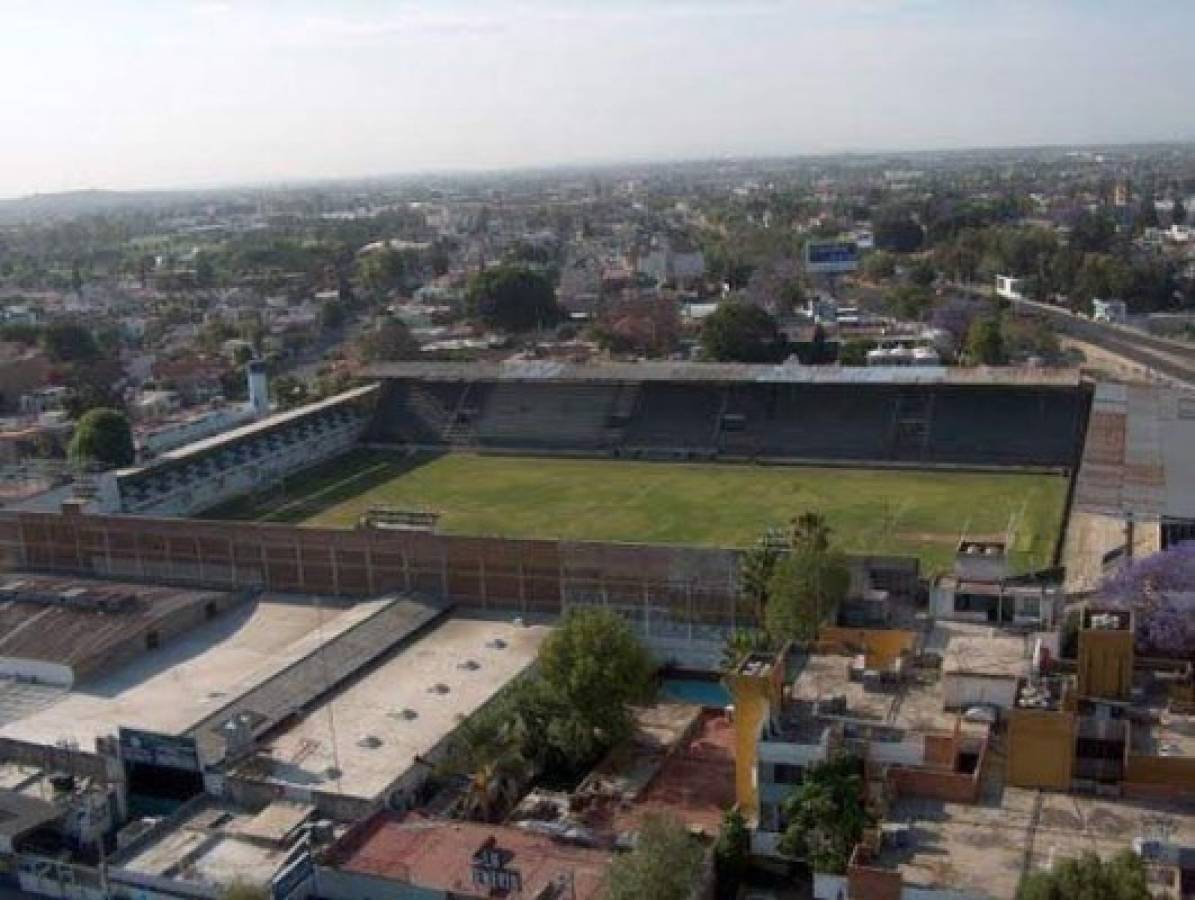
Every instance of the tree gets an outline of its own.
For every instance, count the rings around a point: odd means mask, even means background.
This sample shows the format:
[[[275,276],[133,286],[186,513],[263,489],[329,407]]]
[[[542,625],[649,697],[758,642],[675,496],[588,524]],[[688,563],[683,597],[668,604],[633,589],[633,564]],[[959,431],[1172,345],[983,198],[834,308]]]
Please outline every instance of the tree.
[[[368,363],[397,361],[415,358],[419,353],[419,344],[403,321],[395,317],[386,317],[372,329],[362,334],[357,343],[357,351],[362,361]]]
[[[827,553],[830,547],[830,541],[831,529],[823,514],[817,511],[806,511],[794,518],[791,523],[790,542],[793,549],[797,551],[810,551],[818,553]]]
[[[769,587],[769,600],[765,615],[765,629],[776,642],[791,640],[809,641],[815,638],[821,625],[832,620],[849,587],[849,571],[842,556],[836,553],[822,554],[799,551],[781,561]]]
[[[1109,605],[1134,610],[1138,647],[1144,654],[1195,659],[1195,541],[1187,541],[1157,553],[1136,559],[1105,579],[1099,589],[1100,600]]]
[[[775,318],[759,307],[736,301],[730,301],[720,305],[702,324],[701,343],[704,355],[713,361],[754,363],[773,362],[783,359],[786,349]]]
[[[1126,848],[1107,862],[1088,850],[1079,858],[1065,859],[1055,864],[1050,870],[1033,872],[1024,878],[1017,891],[1017,900],[1149,900],[1151,894],[1144,864],[1136,854]]]
[[[556,302],[554,289],[550,280],[540,271],[525,265],[505,264],[481,271],[472,277],[467,288],[466,299],[469,314],[490,327],[510,332],[523,332],[552,326],[562,318],[562,312]]]
[[[1177,225],[1182,225],[1186,223],[1187,217],[1187,211],[1185,206],[1181,199],[1176,199],[1173,204],[1171,216],[1172,222]]]
[[[77,463],[97,462],[107,467],[129,466],[135,459],[135,450],[129,421],[123,413],[113,409],[100,408],[89,410],[78,422],[68,448],[68,458]]]
[[[553,725],[549,739],[578,760],[625,737],[631,730],[630,704],[646,700],[651,695],[651,681],[654,667],[647,653],[623,618],[608,609],[573,609],[541,646],[538,656],[539,681],[547,701],[560,715]]]
[[[282,375],[273,379],[270,385],[270,390],[275,404],[280,411],[292,409],[303,405],[310,401],[310,393],[306,384],[294,376]]]
[[[645,818],[638,834],[635,849],[630,853],[616,857],[608,869],[604,900],[688,900],[700,875],[703,857],[702,847],[679,821],[667,816],[652,814]]]
[[[890,278],[895,274],[896,264],[895,257],[889,252],[877,250],[868,254],[863,260],[862,269],[866,277],[874,281]]]
[[[1157,228],[1159,224],[1159,218],[1157,208],[1153,197],[1149,196],[1143,201],[1138,218],[1136,223],[1142,230],[1150,228]]]
[[[898,318],[910,321],[921,321],[933,307],[933,296],[927,289],[913,285],[903,285],[892,290],[887,297],[887,304],[894,315]]]
[[[755,614],[757,625],[762,625],[767,604],[769,586],[784,546],[783,538],[774,530],[769,530],[757,540],[756,544],[743,553],[739,570],[741,595],[751,606]]]
[[[320,321],[322,329],[335,331],[343,327],[347,319],[346,303],[339,299],[325,301],[322,305],[320,311]]]
[[[389,246],[373,248],[363,253],[357,261],[357,276],[365,290],[376,299],[380,299],[392,291],[400,290],[404,284],[407,272],[406,257],[398,250]]]
[[[88,362],[96,359],[100,356],[99,349],[93,337],[91,330],[76,322],[56,322],[45,327],[42,332],[42,346],[49,357],[56,362]]]
[[[1071,229],[1069,240],[1071,246],[1085,253],[1102,253],[1110,250],[1116,235],[1116,222],[1106,213],[1101,211],[1097,213],[1085,212],[1078,217]]]
[[[1000,320],[997,316],[986,316],[973,321],[968,331],[966,342],[966,352],[969,359],[973,364],[992,365],[1003,365],[1007,360]]]
[[[850,574],[844,557],[830,547],[830,528],[819,513],[807,512],[794,519],[791,536],[792,552],[778,563],[768,587],[765,628],[772,640],[779,643],[789,640],[814,640],[821,625],[831,620],[849,591]]]
[[[732,897],[736,894],[738,884],[749,869],[750,843],[750,835],[745,818],[736,806],[724,813],[718,837],[715,844],[714,853],[720,895]]]
[[[845,755],[815,763],[806,770],[803,781],[783,803],[783,810],[789,823],[778,844],[782,853],[805,861],[815,873],[844,874],[854,847],[859,843],[864,830],[873,824],[873,818],[864,805],[864,789],[861,760],[854,756]]]
[[[843,366],[858,367],[867,365],[867,354],[878,346],[874,340],[857,338],[845,341],[840,345],[838,362]]]

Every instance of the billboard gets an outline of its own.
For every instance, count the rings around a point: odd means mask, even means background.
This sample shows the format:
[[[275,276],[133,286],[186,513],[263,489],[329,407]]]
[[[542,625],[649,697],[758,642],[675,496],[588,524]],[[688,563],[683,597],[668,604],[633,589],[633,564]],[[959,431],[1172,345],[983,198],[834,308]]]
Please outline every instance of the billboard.
[[[853,241],[841,240],[832,241],[809,241],[805,246],[805,270],[812,274],[837,274],[857,271],[859,261],[858,245]]]
[[[122,727],[119,731],[119,741],[121,757],[126,763],[130,763],[199,772],[200,767],[196,742],[193,738]]]

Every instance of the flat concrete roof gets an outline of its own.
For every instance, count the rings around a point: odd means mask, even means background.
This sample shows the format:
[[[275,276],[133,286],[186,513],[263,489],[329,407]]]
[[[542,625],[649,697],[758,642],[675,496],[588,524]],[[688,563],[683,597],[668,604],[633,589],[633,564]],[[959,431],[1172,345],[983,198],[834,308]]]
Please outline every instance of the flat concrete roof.
[[[1016,679],[1028,674],[1033,645],[1031,635],[1013,634],[990,626],[967,623],[937,622],[925,643],[925,650],[941,653],[943,662],[942,675],[970,675]]]
[[[123,726],[174,734],[182,733],[231,701],[319,647],[322,643],[377,611],[392,599],[366,601],[347,606],[343,600],[272,594],[236,607],[118,668],[67,690],[0,681],[0,737],[51,746],[62,740],[75,741],[81,750],[93,752],[96,737],[115,734]]]
[[[980,897],[1013,898],[1023,872],[1049,868],[1054,863],[1092,850],[1106,859],[1129,847],[1136,836],[1156,837],[1160,829],[1169,833],[1164,840],[1179,846],[1195,846],[1195,817],[1181,804],[1115,800],[1004,787],[974,805],[902,797],[890,809],[886,822],[909,824],[911,831],[909,847],[884,850],[878,861],[881,866],[899,868],[907,886],[950,887]],[[1034,807],[1040,801],[1040,813],[1035,816]]]
[[[234,776],[315,789],[365,799],[374,799],[412,766],[416,757],[428,754],[467,717],[482,706],[535,659],[539,646],[551,629],[482,618],[450,618],[413,643],[398,650],[381,663],[310,711],[301,721],[263,739],[268,748],[234,771]]]
[[[846,697],[846,711],[839,716],[864,723],[912,732],[940,732],[952,730],[960,716],[945,709],[941,679],[924,682],[908,680],[888,691],[867,692],[861,682],[851,681],[849,674],[851,658],[845,656],[816,654],[805,657],[800,671],[793,683],[791,695],[793,700],[811,704],[837,696]],[[961,726],[965,733],[985,733],[988,726],[964,721]],[[820,734],[822,726],[818,725],[813,736]]]
[[[289,847],[278,841],[263,840],[248,833],[257,817],[255,813],[213,801],[201,804],[174,827],[127,858],[118,855],[111,863],[112,869],[194,883],[222,886],[241,881],[260,886],[267,884],[286,859]]]

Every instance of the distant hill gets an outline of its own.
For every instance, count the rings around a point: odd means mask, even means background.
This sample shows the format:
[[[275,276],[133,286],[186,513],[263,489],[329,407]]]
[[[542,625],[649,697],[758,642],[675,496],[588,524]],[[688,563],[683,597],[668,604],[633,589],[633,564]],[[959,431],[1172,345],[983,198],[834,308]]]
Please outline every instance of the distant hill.
[[[42,218],[68,218],[84,215],[125,210],[133,208],[162,208],[185,202],[194,202],[199,196],[198,192],[178,191],[116,191],[94,189],[32,195],[0,201],[0,221],[13,222]]]

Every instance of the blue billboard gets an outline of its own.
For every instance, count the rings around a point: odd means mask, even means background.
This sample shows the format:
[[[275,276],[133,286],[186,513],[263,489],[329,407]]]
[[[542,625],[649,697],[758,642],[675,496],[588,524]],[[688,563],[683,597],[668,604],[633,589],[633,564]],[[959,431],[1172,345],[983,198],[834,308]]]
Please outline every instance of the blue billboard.
[[[857,270],[859,263],[859,253],[857,244],[852,241],[836,240],[834,241],[809,241],[805,246],[805,267],[808,272],[815,274],[829,274],[853,272]]]

